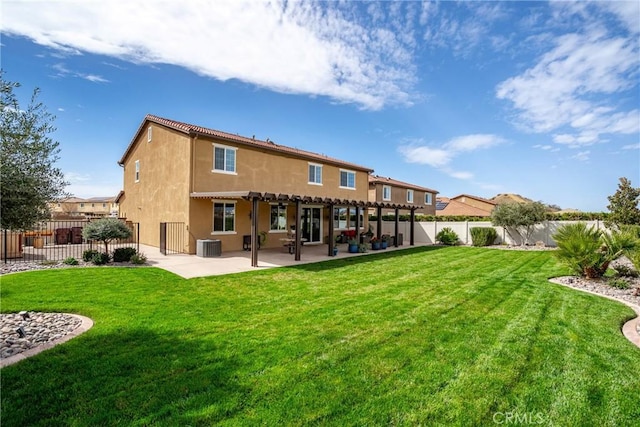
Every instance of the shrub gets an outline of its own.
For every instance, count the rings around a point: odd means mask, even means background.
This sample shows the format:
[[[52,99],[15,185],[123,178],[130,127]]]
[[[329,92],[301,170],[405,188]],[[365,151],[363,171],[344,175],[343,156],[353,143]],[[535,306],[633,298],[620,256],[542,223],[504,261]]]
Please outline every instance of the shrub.
[[[126,223],[116,218],[102,218],[88,223],[82,230],[83,237],[88,240],[95,240],[104,243],[105,253],[108,253],[108,245],[112,240],[119,239],[126,239],[132,236],[132,231],[126,224]]]
[[[133,255],[132,255],[130,259],[130,261],[132,264],[141,265],[146,263],[147,261],[147,259],[145,255],[141,253],[137,253]]]
[[[136,249],[131,247],[126,247],[122,248],[118,248],[114,250],[113,255],[113,261],[116,262],[128,262],[132,259],[130,258],[137,253]]]
[[[64,260],[63,261],[64,264],[69,265],[77,265],[79,264],[78,260],[77,260],[73,257],[69,257]]]
[[[487,246],[492,245],[497,238],[497,233],[495,229],[491,227],[471,227],[470,232],[473,246]]]
[[[611,262],[621,256],[628,247],[633,245],[633,241],[621,232],[614,232],[610,235],[589,227],[584,223],[578,223],[561,226],[553,237],[559,248],[555,253],[559,260],[569,266],[575,274],[589,278],[597,278],[602,277]]]
[[[89,249],[91,250],[85,250],[83,253],[82,257],[83,261],[87,262],[91,262],[94,256],[100,253],[96,250]]]
[[[104,253],[95,253],[91,259],[91,262],[96,265],[102,265],[106,264],[110,261],[110,257],[108,253],[104,252]]]
[[[622,278],[611,278],[607,280],[607,284],[612,287],[619,289],[627,289],[631,286],[630,285],[628,281]]]
[[[445,245],[454,245],[458,244],[459,239],[457,234],[449,227],[445,227],[436,234],[436,240]]]

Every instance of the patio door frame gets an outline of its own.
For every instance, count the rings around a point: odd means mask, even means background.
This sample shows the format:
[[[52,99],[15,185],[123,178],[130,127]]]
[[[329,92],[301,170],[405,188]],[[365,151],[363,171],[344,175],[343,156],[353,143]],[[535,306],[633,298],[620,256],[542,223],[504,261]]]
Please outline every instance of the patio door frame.
[[[323,220],[324,206],[320,205],[303,205],[301,215],[300,224],[298,224],[298,230],[300,230],[301,237],[307,239],[306,244],[323,244]],[[317,240],[312,240],[313,234],[313,222],[316,218],[318,220],[319,226]],[[309,230],[304,230],[303,227],[304,218],[309,218]],[[317,218],[313,214],[317,212]],[[310,215],[306,216],[307,211]]]

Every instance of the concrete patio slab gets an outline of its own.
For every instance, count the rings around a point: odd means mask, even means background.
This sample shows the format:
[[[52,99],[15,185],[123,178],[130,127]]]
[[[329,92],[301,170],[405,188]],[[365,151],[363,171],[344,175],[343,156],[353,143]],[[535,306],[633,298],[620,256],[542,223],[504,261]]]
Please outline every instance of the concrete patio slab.
[[[347,244],[340,244],[337,256],[327,256],[327,245],[306,245],[302,248],[301,261],[295,261],[294,255],[286,252],[282,248],[272,249],[261,249],[258,253],[258,267],[251,267],[251,255],[249,251],[224,252],[218,257],[199,257],[195,255],[179,254],[162,255],[158,248],[144,245],[140,245],[140,251],[146,256],[149,265],[167,270],[184,278],[192,278],[237,273],[277,267],[313,263],[335,259],[369,255],[418,247],[423,245],[410,246],[404,245],[397,248],[393,247],[383,250],[352,254],[347,252]]]

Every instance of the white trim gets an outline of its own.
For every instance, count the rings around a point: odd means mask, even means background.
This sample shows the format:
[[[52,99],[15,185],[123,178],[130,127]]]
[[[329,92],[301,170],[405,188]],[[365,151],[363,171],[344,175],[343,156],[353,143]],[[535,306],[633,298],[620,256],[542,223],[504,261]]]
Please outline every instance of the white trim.
[[[324,172],[323,167],[324,165],[318,163],[308,162],[307,174],[308,184],[322,186],[323,184]],[[309,175],[310,167],[314,165],[315,170],[314,171],[314,181],[316,178],[316,172],[318,168],[320,171],[320,182],[312,181],[309,180]]]
[[[426,192],[425,193],[425,205],[433,205],[433,197],[432,193]],[[428,201],[427,202],[427,197],[430,200]]]
[[[209,234],[214,235],[234,235],[239,234],[235,231],[221,231],[219,232],[212,232]],[[235,226],[235,223],[234,224]]]
[[[137,183],[140,181],[140,160],[135,160],[134,165],[135,165],[134,182]]]
[[[406,197],[407,201],[407,203],[414,203],[414,190],[412,189],[407,189]],[[409,195],[411,195],[411,198],[409,198]]]
[[[391,201],[392,197],[392,187],[389,185],[383,185],[382,188],[382,200],[385,201]],[[385,198],[385,189],[389,189],[389,193],[388,197]]]
[[[356,172],[352,170],[344,169],[340,168],[339,171],[339,188],[341,189],[345,189],[356,190],[357,185],[356,184],[357,180],[357,176]],[[349,174],[349,173],[353,174],[353,187],[343,186],[341,184],[341,180],[342,172]],[[347,184],[348,182],[348,177],[347,179]]]
[[[211,144],[213,148],[212,157],[212,172],[217,173],[221,173],[233,175],[237,175],[237,154],[238,148],[236,147],[220,144],[215,142]],[[222,148],[225,152],[223,165],[224,169],[216,169],[215,166],[216,152],[216,148]],[[226,159],[227,155],[225,151],[230,150],[234,151],[234,158],[233,171],[227,170],[227,163]]]
[[[149,126],[147,130],[147,141],[148,143],[152,142],[152,126]]]

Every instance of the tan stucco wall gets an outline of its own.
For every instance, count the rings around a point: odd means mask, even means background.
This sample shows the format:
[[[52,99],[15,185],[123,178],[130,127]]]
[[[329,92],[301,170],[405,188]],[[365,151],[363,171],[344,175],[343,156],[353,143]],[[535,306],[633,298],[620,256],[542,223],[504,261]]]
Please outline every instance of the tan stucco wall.
[[[159,247],[159,222],[187,222],[190,203],[189,193],[190,161],[190,138],[185,135],[152,123],[153,131],[152,141],[147,143],[147,125],[143,129],[124,163],[124,193],[120,205],[120,215],[131,221],[140,223],[140,243]],[[135,160],[140,160],[140,182],[135,182]]]
[[[199,137],[196,142],[196,153],[194,191],[199,192],[224,191],[254,191],[300,195],[316,197],[326,197],[366,201],[368,197],[368,172],[344,168],[356,172],[356,190],[339,188],[340,167],[316,161],[310,161],[290,156],[277,152],[273,152],[221,141],[214,141],[219,144],[237,148],[236,155],[236,174],[229,174],[213,172],[213,140]],[[308,184],[308,163],[323,164],[323,180],[322,185]]]

